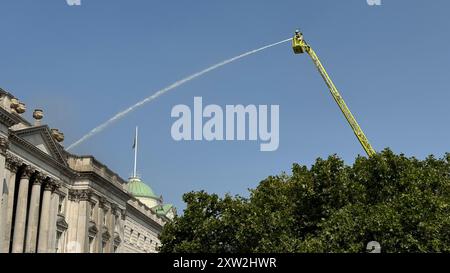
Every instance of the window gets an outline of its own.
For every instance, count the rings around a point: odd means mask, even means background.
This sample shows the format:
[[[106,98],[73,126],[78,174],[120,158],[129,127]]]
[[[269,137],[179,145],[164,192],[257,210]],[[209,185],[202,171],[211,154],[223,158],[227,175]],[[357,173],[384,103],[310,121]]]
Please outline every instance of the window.
[[[137,238],[136,245],[139,246],[140,244],[139,245],[140,241],[141,234],[139,233],[137,234]]]
[[[106,227],[107,223],[107,212],[105,209],[103,212],[103,225],[105,225]]]

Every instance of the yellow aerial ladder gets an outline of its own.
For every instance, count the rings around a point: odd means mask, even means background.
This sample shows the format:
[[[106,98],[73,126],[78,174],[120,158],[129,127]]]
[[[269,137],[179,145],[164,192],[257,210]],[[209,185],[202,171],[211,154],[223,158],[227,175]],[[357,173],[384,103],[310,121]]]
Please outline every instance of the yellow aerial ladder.
[[[295,54],[301,54],[305,52],[309,54],[318,70],[328,87],[334,99],[340,108],[345,117],[353,130],[354,133],[363,147],[365,151],[369,157],[373,156],[376,152],[372,147],[369,142],[367,138],[358,124],[356,120],[350,111],[337,89],[321,63],[318,57],[310,45],[307,44],[303,37],[303,34],[297,30],[293,38],[293,49]]]

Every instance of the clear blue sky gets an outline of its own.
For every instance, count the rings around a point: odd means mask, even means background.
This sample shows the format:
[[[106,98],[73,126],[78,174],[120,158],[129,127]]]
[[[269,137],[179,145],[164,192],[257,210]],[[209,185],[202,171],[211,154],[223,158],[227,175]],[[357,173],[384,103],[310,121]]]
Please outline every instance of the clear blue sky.
[[[46,114],[45,122],[64,131],[68,145],[117,112],[175,81],[215,63],[249,50],[290,37],[296,28],[301,28],[306,38],[315,49],[362,127],[377,151],[389,146],[395,152],[422,158],[429,154],[441,156],[450,149],[450,91],[448,86],[450,66],[450,23],[448,17],[450,2],[442,0],[427,1],[383,0],[380,7],[369,7],[364,0],[285,1],[239,0],[154,1],[142,0],[83,0],[80,7],[69,7],[64,0],[40,1],[5,0],[0,2],[0,86],[27,103],[29,119],[33,108],[43,108]],[[184,207],[181,197],[184,192],[203,189],[218,193],[245,194],[267,176],[290,170],[293,162],[310,165],[318,158],[337,153],[349,164],[363,151],[332,98],[308,56],[294,56],[288,43],[239,61],[183,86],[140,109],[77,148],[74,152],[81,154],[92,154],[126,179],[131,173],[133,153],[131,149],[135,125],[140,126],[141,140],[139,173],[155,191],[180,208]],[[260,152],[258,142],[176,142],[171,138],[170,129],[174,120],[169,114],[175,104],[193,105],[193,96],[202,96],[205,104],[280,104],[280,148],[275,152]]]

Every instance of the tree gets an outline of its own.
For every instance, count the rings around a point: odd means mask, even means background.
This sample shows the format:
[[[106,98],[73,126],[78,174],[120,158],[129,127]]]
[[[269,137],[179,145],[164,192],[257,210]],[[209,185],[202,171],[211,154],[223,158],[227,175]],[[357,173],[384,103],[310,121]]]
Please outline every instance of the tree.
[[[397,155],[388,149],[370,158],[358,157],[352,166],[346,166],[342,160],[334,155],[325,160],[318,158],[311,168],[297,164],[293,165],[291,175],[284,174],[269,177],[261,182],[257,188],[250,191],[249,198],[225,195],[222,199],[217,195],[204,192],[191,192],[182,196],[187,205],[183,214],[166,225],[161,235],[162,252],[187,252],[194,253],[203,252],[222,253],[283,252],[365,252],[366,244],[370,241],[378,241],[382,246],[383,252],[450,252],[450,153],[440,159],[430,156],[424,160]]]

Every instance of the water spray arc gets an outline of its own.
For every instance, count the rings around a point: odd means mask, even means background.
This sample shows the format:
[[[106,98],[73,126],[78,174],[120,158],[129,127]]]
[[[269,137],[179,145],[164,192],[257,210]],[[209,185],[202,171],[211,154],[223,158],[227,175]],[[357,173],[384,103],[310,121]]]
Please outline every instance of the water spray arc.
[[[120,119],[124,117],[132,112],[138,108],[150,102],[169,91],[174,89],[180,86],[205,74],[228,64],[248,56],[264,50],[292,40],[292,37],[272,44],[270,44],[262,47],[239,55],[211,66],[201,71],[191,75],[172,84],[164,88],[159,90],[152,95],[138,102],[132,106],[118,113],[114,116],[105,122],[96,127],[77,141],[70,145],[67,149],[70,150],[74,148],[102,131]]]

